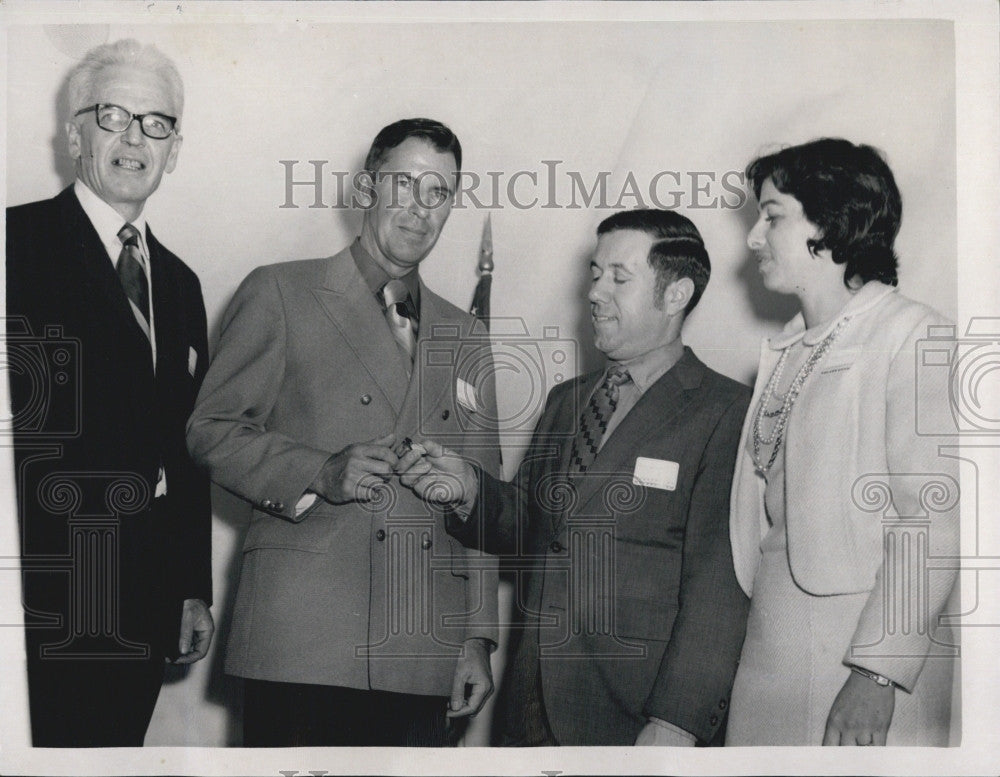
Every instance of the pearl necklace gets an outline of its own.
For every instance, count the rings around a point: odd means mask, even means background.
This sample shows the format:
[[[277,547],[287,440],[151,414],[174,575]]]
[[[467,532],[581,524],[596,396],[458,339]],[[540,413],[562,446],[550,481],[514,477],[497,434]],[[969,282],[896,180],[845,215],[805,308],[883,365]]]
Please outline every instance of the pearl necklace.
[[[843,318],[829,334],[815,346],[809,356],[792,381],[784,395],[778,396],[777,389],[789,357],[791,345],[785,347],[759,401],[753,424],[753,459],[756,471],[762,475],[766,475],[773,465],[779,452],[790,413],[806,379],[829,349],[845,325],[850,320],[849,316]],[[767,438],[763,433],[764,418],[776,418],[771,435]],[[762,464],[761,453],[762,445],[774,447],[766,464]],[[779,403],[778,409],[773,411],[766,410],[773,400]]]

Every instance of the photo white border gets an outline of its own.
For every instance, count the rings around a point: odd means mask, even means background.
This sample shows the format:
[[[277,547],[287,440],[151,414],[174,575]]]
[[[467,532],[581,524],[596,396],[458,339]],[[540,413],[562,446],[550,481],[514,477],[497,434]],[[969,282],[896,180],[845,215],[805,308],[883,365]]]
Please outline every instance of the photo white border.
[[[949,19],[954,22],[956,55],[958,267],[960,325],[974,316],[998,316],[1000,295],[1000,189],[996,179],[1000,168],[1000,34],[997,3],[984,0],[957,3],[890,0],[819,2],[604,3],[375,3],[97,2],[71,3],[13,1],[0,7],[2,62],[6,73],[7,29],[15,24],[148,23],[174,24],[362,21],[417,24],[432,21],[561,21],[638,20],[683,21],[712,20]],[[0,774],[121,774],[278,775],[283,771],[325,771],[331,774],[581,774],[976,774],[997,772],[1000,684],[1000,631],[989,628],[963,630],[962,746],[949,749],[913,748],[872,749],[798,748],[713,749],[569,748],[529,750],[473,749],[450,751],[334,749],[247,750],[236,748],[155,747],[132,750],[45,750],[26,747],[26,721],[4,715],[0,721]],[[0,689],[17,694],[24,665],[6,660],[0,667]],[[16,628],[0,629],[0,655],[14,655],[22,637]],[[980,517],[995,515],[995,505],[980,505]],[[8,602],[10,580],[2,580],[0,594]],[[4,548],[12,528],[5,526],[2,537]],[[0,110],[6,116],[6,92]]]

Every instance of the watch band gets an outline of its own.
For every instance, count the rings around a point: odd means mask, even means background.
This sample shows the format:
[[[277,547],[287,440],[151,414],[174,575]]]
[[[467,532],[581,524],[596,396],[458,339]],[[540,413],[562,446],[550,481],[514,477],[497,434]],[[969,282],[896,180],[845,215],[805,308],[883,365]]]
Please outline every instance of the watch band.
[[[881,675],[863,668],[851,664],[851,670],[856,673],[874,682],[881,687],[886,687],[890,686],[894,688],[899,686],[894,681]]]

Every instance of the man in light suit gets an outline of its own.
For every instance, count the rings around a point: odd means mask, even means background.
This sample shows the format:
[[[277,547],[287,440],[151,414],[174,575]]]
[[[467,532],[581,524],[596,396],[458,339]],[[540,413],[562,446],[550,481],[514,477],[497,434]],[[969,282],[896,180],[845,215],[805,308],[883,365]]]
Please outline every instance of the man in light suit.
[[[176,163],[181,144],[182,84],[174,65],[155,48],[125,39],[92,49],[69,75],[70,113],[66,125],[70,155],[76,160],[76,182],[54,198],[7,210],[7,349],[16,368],[10,371],[20,519],[32,739],[35,746],[142,746],[163,678],[165,657],[189,664],[205,656],[214,628],[211,616],[211,519],[208,479],[193,466],[185,447],[185,424],[207,366],[206,318],[198,279],[191,270],[157,241],[145,222],[144,205]]]
[[[259,267],[242,283],[224,316],[219,346],[188,426],[189,450],[217,483],[253,503],[225,669],[245,679],[244,744],[248,746],[339,745],[444,745],[447,717],[475,714],[493,689],[488,657],[497,640],[496,562],[448,538],[443,517],[395,479],[396,447],[421,434],[442,435],[489,473],[499,469],[495,398],[490,375],[471,370],[489,341],[474,333],[475,320],[428,289],[417,273],[449,216],[461,161],[460,142],[446,126],[428,119],[408,119],[386,126],[371,143],[359,196],[365,210],[360,238],[333,257]]]
[[[452,484],[450,531],[471,546],[514,556],[519,569],[511,653],[500,698],[504,745],[689,745],[717,741],[743,639],[748,602],[736,581],[728,548],[728,496],[741,424],[750,398],[747,388],[710,370],[681,341],[682,323],[706,287],[711,267],[699,232],[687,218],[670,211],[637,210],[614,214],[599,225],[589,296],[596,346],[608,357],[606,367],[553,388],[515,482],[503,483],[430,439],[400,462],[403,483],[434,499]]]

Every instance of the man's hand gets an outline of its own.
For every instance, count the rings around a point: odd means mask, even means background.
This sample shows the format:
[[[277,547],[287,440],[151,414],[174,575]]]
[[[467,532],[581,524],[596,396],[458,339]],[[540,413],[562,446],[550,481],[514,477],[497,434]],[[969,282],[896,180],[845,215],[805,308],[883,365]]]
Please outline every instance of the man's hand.
[[[386,482],[393,472],[399,457],[388,447],[394,442],[394,435],[390,434],[368,442],[350,445],[329,458],[310,486],[310,490],[315,492],[331,503],[340,504],[355,501],[369,501],[374,498],[374,488],[376,484]]]
[[[427,501],[451,507],[467,506],[472,508],[478,488],[478,480],[472,466],[458,455],[432,440],[425,440],[420,443],[426,454],[415,448],[404,455],[395,467],[402,484],[413,489],[416,494]]]
[[[210,646],[214,632],[214,622],[208,606],[200,599],[186,599],[183,604],[179,643],[180,656],[173,662],[177,664],[191,664],[204,658]]]
[[[894,710],[895,689],[892,685],[882,686],[852,671],[836,698],[829,713],[822,744],[835,746],[874,745],[884,746]]]
[[[494,687],[489,659],[490,653],[488,640],[480,638],[472,638],[465,641],[463,654],[458,661],[454,678],[449,710],[446,714],[449,718],[477,715],[493,691]]]
[[[691,747],[695,746],[696,740],[694,736],[650,720],[642,729],[636,739],[635,746],[658,746]]]

